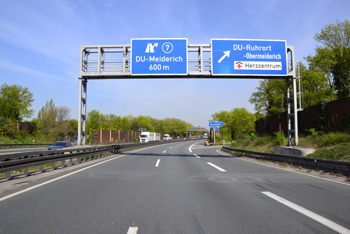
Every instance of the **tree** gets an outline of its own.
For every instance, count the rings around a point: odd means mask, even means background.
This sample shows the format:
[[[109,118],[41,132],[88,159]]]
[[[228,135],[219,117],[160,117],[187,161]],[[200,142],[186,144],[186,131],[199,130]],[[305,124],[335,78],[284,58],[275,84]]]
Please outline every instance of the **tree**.
[[[257,91],[252,94],[249,100],[249,102],[255,105],[255,109],[258,115],[262,114],[267,115],[277,114],[286,110],[287,105],[286,94],[286,84],[285,80],[266,79],[261,81],[260,80],[260,85],[257,89]],[[312,67],[308,69],[302,64],[300,65],[302,80],[304,108],[313,105],[317,105],[320,101],[332,99],[332,89],[328,85],[328,80],[326,74]]]
[[[53,99],[50,99],[52,100],[46,102],[45,107],[44,105],[38,113],[38,119],[40,123],[41,129],[45,131],[51,131],[56,127],[57,123],[57,109],[54,102],[53,103]]]
[[[8,120],[13,120],[20,121],[27,117],[30,118],[34,111],[30,108],[34,100],[33,95],[28,88],[20,86],[15,84],[10,86],[5,83],[1,86],[0,93],[0,111],[1,109],[0,115],[4,117]]]
[[[316,48],[316,56],[308,56],[307,59],[311,66],[321,71],[326,73],[329,80],[329,84],[331,89],[335,89],[338,98],[342,98],[350,96],[350,24],[349,20],[345,20],[344,22],[340,22],[337,20],[336,24],[328,24],[322,29],[320,33],[315,34],[315,40],[323,45]]]
[[[303,93],[303,97],[304,107],[308,107],[310,106],[319,104],[322,101],[328,100],[332,100],[334,93],[333,89],[328,85],[328,80],[326,74],[316,69],[311,69],[313,68],[308,69],[302,64],[301,63],[301,67],[302,83],[304,92]]]
[[[70,112],[71,110],[67,107],[64,106],[56,107],[52,98],[49,102],[48,100],[45,105],[41,109],[38,113],[38,122],[40,123],[40,127],[43,132],[48,135],[51,141],[62,140],[64,136],[70,132],[70,122],[69,124]]]
[[[70,132],[69,130],[68,135],[70,135],[70,137],[73,137],[78,134],[78,120],[74,119],[70,119],[72,120],[69,120],[69,126]]]
[[[93,110],[89,112],[87,116],[87,128],[93,130],[103,129],[102,128],[102,127],[106,121],[106,119],[104,115],[97,110]]]
[[[0,116],[0,136],[2,136],[6,135],[9,131],[8,122],[6,118],[2,116]]]
[[[257,88],[257,92],[255,92],[250,96],[249,102],[255,105],[255,109],[257,113],[261,113],[265,115],[274,114],[280,113],[286,109],[286,84],[285,80],[269,79],[265,79],[259,82],[260,85]]]
[[[221,128],[220,127],[220,131],[224,138],[231,140],[232,139],[242,138],[245,136],[255,132],[255,123],[256,119],[255,115],[249,112],[244,108],[235,108],[229,112],[227,111],[222,111],[218,113],[213,114],[212,116],[214,121],[220,121],[226,124]]]
[[[148,116],[142,116],[142,115],[135,118],[134,117],[131,125],[131,129],[134,131],[138,131],[141,128],[145,128],[150,132],[154,132],[155,130],[151,123],[152,122],[152,118]]]
[[[255,122],[256,120],[255,115],[249,112],[244,108],[235,108],[235,109],[231,111],[232,119],[232,124],[231,122],[233,134],[235,138],[239,138],[238,137],[242,138],[245,136],[255,132]]]

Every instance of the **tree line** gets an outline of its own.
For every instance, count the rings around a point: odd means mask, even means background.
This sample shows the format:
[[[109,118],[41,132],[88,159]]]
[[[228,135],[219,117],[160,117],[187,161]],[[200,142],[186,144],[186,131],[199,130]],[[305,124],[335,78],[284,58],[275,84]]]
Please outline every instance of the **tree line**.
[[[0,136],[7,136],[12,138],[29,136],[40,141],[51,142],[61,140],[68,135],[73,139],[78,133],[78,121],[70,117],[70,108],[63,106],[56,106],[52,98],[38,111],[37,117],[28,122],[28,131],[25,133],[18,129],[11,128],[11,122],[21,122],[25,118],[29,118],[33,115],[34,110],[30,108],[34,100],[33,95],[27,88],[16,84],[11,85],[5,84],[1,85],[0,94]],[[140,116],[136,117],[129,115],[124,117],[113,114],[105,114],[101,113],[97,110],[92,110],[87,115],[87,127],[88,141],[93,139],[95,131],[101,129],[106,130],[138,131],[142,129],[153,132],[166,133],[177,136],[182,135],[186,135],[188,128],[194,126],[191,124],[176,118],[169,118],[160,120],[147,116]]]

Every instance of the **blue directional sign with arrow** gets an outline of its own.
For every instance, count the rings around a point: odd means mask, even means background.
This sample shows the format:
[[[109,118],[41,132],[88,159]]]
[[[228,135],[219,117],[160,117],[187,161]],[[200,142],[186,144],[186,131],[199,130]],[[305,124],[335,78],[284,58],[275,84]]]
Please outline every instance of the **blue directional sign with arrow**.
[[[220,127],[226,125],[222,122],[209,122],[209,127]]]
[[[287,76],[287,45],[285,40],[261,40],[239,39],[211,39],[212,53],[212,75],[240,75],[273,76]]]
[[[131,39],[131,75],[188,75],[187,43],[187,39],[172,39]]]

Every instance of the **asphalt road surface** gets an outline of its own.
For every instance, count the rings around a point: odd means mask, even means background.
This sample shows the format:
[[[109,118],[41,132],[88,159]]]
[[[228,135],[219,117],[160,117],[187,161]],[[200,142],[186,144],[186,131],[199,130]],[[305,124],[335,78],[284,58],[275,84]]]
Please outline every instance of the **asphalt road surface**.
[[[0,233],[13,234],[69,233],[96,234],[180,234],[279,233],[350,233],[350,182],[319,178],[303,171],[299,172],[260,162],[237,157],[230,157],[220,152],[220,147],[204,147],[202,142],[185,141],[141,149],[120,155],[113,155],[94,162],[86,163],[59,170],[12,181],[1,181],[0,186],[0,209],[1,213],[0,226]]]

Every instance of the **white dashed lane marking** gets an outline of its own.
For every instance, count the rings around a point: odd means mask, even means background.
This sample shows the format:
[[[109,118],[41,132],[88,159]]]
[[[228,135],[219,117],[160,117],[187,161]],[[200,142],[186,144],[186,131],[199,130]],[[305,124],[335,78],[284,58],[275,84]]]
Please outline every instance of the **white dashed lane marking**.
[[[155,165],[155,167],[158,167],[160,162],[160,159],[158,159]]]

